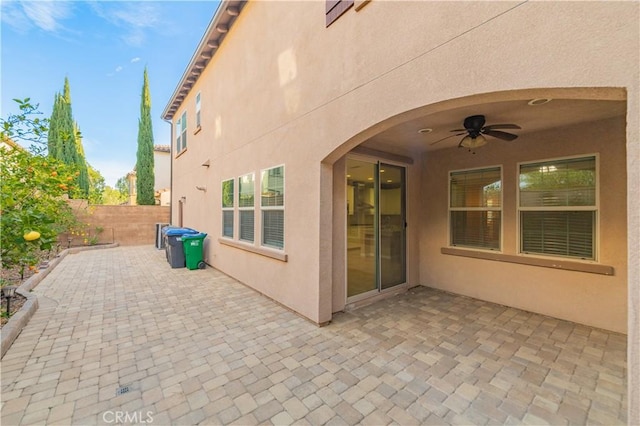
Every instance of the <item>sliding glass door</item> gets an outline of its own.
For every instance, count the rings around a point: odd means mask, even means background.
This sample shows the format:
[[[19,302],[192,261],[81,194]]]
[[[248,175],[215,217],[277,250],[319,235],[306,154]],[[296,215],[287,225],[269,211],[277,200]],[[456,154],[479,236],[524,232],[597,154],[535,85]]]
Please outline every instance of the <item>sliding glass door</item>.
[[[405,168],[393,165],[348,158],[347,163],[347,298],[367,294],[374,294],[383,290],[406,282],[406,185]]]

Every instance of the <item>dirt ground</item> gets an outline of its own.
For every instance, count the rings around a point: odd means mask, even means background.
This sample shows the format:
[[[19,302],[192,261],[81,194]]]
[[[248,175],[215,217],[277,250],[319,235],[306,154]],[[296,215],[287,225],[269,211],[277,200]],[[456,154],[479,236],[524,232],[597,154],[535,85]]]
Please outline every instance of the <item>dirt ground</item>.
[[[19,311],[27,299],[20,295],[17,294],[12,298],[10,307],[11,309],[11,315],[12,315]],[[3,297],[0,302],[2,306],[1,310],[2,314],[0,318],[0,328],[8,322],[9,318],[5,314],[7,305],[6,301]]]
[[[35,274],[39,272],[39,268],[31,269],[25,269],[23,278],[18,267],[10,269],[2,269],[1,274],[2,282],[11,285],[20,286],[25,281]],[[17,294],[12,298],[10,307],[12,315],[19,311],[27,299]],[[7,316],[6,311],[7,304],[6,300],[3,296],[0,300],[0,328],[9,320],[9,316]],[[44,252],[41,257],[41,263],[46,262],[48,257]]]

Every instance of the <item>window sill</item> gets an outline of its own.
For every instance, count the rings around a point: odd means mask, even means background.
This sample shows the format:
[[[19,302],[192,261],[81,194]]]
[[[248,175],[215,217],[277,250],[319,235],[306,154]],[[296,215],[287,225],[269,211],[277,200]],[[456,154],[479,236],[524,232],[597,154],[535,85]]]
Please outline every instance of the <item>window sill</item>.
[[[355,0],[355,9],[356,11],[360,11],[364,6],[368,4],[371,0]]]
[[[499,253],[470,250],[448,247],[441,247],[442,254],[466,257],[487,260],[521,264],[541,267],[598,274],[611,276],[614,275],[614,268],[611,266],[592,263],[587,263],[559,258],[551,259],[514,255],[510,255]]]
[[[258,247],[250,244],[237,241],[226,238],[218,238],[218,242],[221,244],[264,256],[285,262],[288,262],[288,256],[286,253],[273,249],[262,247]]]
[[[193,135],[195,135],[199,133],[202,129],[202,127],[201,126],[197,126],[193,133]]]
[[[175,157],[176,159],[183,155],[187,150],[187,148],[186,148],[182,150],[178,153],[177,153]]]

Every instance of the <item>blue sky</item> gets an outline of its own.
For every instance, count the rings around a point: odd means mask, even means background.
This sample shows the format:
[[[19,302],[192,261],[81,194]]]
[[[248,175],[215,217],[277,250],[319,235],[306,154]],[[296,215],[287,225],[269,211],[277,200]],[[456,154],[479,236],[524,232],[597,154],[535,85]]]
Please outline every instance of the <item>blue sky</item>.
[[[219,1],[1,1],[1,117],[19,111],[13,98],[29,98],[38,105],[46,118],[50,116],[55,94],[62,91],[65,77],[69,78],[74,117],[80,126],[87,161],[103,175],[108,185],[114,186],[117,179],[133,169],[136,159],[138,123],[144,66],[148,68],[152,105],[154,140],[155,145],[170,143],[170,127],[160,116],[217,8]]]

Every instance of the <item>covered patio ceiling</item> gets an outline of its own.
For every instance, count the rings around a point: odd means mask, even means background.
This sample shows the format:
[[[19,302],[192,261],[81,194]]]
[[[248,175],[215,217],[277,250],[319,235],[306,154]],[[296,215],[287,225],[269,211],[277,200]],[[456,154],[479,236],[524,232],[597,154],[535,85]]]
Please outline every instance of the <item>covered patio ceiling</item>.
[[[472,105],[454,106],[448,109],[434,112],[427,111],[423,114],[392,126],[367,140],[362,146],[374,149],[402,154],[423,152],[456,147],[464,136],[453,136],[452,129],[462,129],[465,117],[473,115],[485,115],[486,125],[512,123],[519,125],[522,130],[506,130],[519,136],[562,127],[603,120],[615,117],[626,117],[626,100],[562,99],[555,99],[545,102],[546,98],[536,98],[499,101],[495,102],[477,103]],[[518,143],[518,139],[510,142],[488,137],[488,143],[511,144]],[[417,115],[418,109],[407,114]]]

